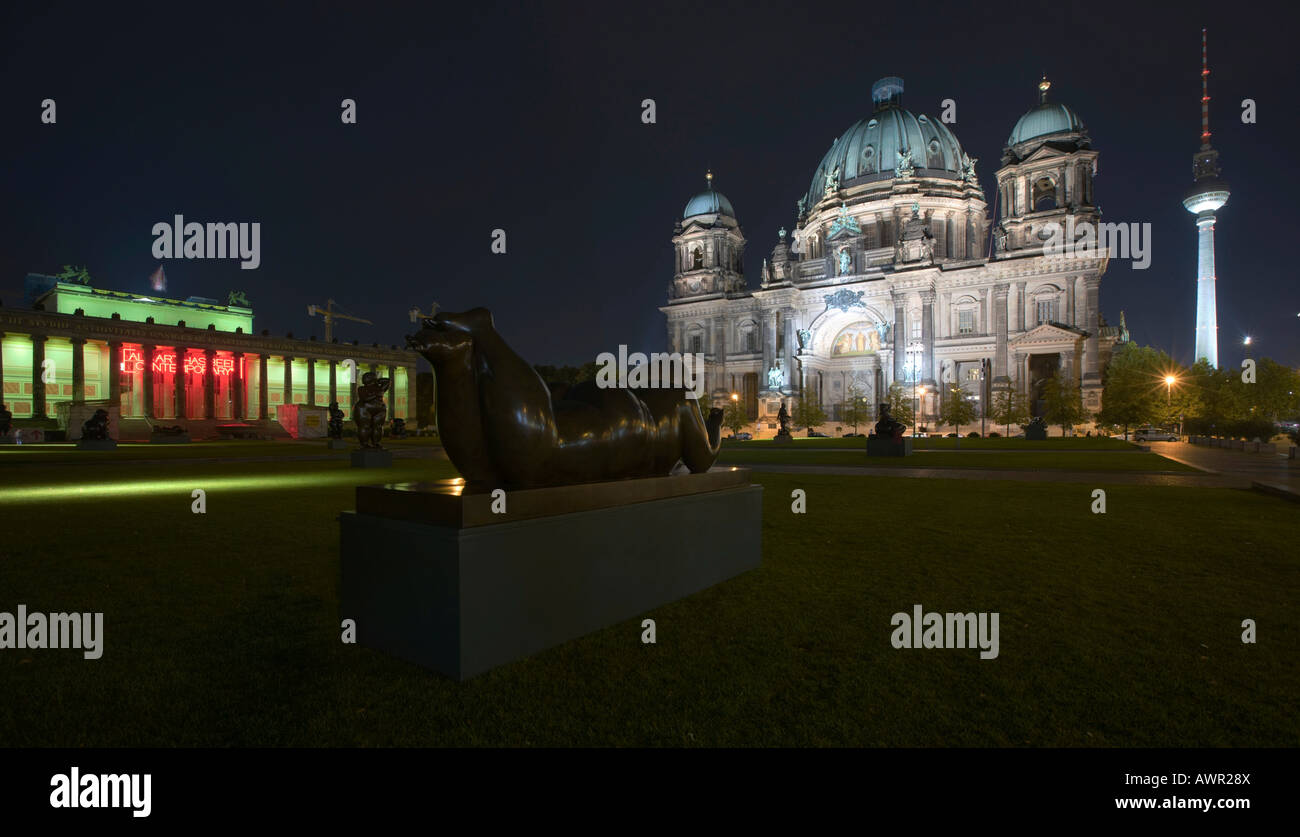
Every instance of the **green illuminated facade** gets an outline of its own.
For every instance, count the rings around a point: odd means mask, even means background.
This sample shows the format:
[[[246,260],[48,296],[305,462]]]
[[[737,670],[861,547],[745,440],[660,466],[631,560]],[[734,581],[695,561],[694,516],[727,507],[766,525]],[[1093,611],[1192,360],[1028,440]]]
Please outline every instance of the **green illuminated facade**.
[[[417,355],[410,350],[252,334],[253,310],[205,301],[163,299],[57,282],[37,299],[32,309],[0,307],[0,378],[4,402],[16,420],[55,417],[60,402],[97,403],[124,418],[166,422],[275,420],[279,406],[287,404],[326,406],[335,400],[349,417],[356,382],[348,370],[355,364],[356,378],[368,370],[391,379],[388,418],[410,418]]]

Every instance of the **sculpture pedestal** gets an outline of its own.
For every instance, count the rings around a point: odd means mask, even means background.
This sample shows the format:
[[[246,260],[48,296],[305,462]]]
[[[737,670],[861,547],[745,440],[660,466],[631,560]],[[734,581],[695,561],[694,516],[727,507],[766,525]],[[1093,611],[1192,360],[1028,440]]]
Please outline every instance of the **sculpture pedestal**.
[[[761,486],[751,485],[745,468],[718,468],[708,473],[506,492],[506,513],[495,514],[490,494],[459,494],[463,487],[454,481],[358,487],[356,511],[341,514],[341,619],[356,619],[358,642],[461,680],[639,615],[758,567],[761,559]],[[628,630],[627,643],[639,643],[640,626]]]
[[[329,439],[327,442],[327,450],[339,450],[348,449],[350,445],[348,442],[342,439]]]
[[[77,443],[77,448],[81,450],[115,450],[117,446],[117,441],[112,439],[104,439],[102,440],[81,438]]]
[[[906,436],[896,441],[890,437],[883,437],[872,434],[867,437],[866,449],[868,457],[895,457],[913,455],[913,450],[912,438]]]
[[[387,468],[392,466],[392,455],[390,451],[379,449],[361,449],[353,451],[351,458],[351,467],[364,468]]]
[[[150,444],[172,444],[191,443],[191,438],[188,434],[174,435],[151,434]]]
[[[772,442],[776,445],[783,446],[787,446],[795,444],[793,436],[788,433],[779,432],[773,437]]]

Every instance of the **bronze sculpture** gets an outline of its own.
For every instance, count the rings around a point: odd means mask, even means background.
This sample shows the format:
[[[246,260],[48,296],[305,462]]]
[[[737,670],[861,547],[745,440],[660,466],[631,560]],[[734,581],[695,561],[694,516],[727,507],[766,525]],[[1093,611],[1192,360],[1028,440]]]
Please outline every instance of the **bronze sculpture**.
[[[329,416],[327,428],[327,434],[330,439],[342,440],[343,432],[343,421],[345,417],[344,413],[339,407],[337,401],[332,401],[329,406]]]
[[[89,440],[108,440],[109,413],[103,409],[97,409],[92,417],[83,423],[82,438]]]
[[[706,421],[683,387],[650,389],[604,388],[589,380],[553,393],[534,368],[508,346],[494,328],[490,312],[482,307],[460,313],[443,313],[423,320],[423,328],[406,342],[428,359],[435,369],[440,434],[448,457],[468,483],[469,491],[531,488],[607,480],[667,476],[680,461],[694,473],[709,470],[720,448],[721,409],[712,408]]]
[[[0,404],[0,436],[7,435],[10,431],[12,423],[12,412],[7,409],[7,404]]]
[[[906,426],[896,420],[890,413],[890,406],[887,402],[879,404],[880,418],[875,427],[875,436],[882,438],[887,438],[896,441],[900,441],[905,430]]]
[[[361,384],[357,389],[357,399],[353,407],[353,419],[356,424],[359,444],[362,449],[382,450],[383,427],[387,412],[387,406],[382,397],[392,383],[390,379],[380,378],[373,372],[367,372],[362,375]]]

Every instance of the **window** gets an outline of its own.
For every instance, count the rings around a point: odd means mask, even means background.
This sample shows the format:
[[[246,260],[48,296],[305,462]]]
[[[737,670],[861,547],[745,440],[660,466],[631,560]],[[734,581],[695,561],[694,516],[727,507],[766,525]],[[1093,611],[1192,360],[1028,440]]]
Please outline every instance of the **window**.
[[[961,334],[970,334],[974,332],[975,328],[975,312],[972,310],[962,310],[958,312],[958,332]]]
[[[1036,301],[1036,311],[1037,317],[1036,322],[1039,324],[1056,321],[1057,319],[1057,302],[1055,298],[1041,298]]]
[[[922,338],[922,328],[921,319],[918,312],[914,312],[911,318],[911,338],[914,340],[918,340]]]
[[[703,352],[703,334],[695,334],[690,337],[691,353],[699,353]]]
[[[971,367],[966,372],[966,381],[976,381],[980,380],[980,369],[977,367]]]
[[[700,248],[696,247],[692,252],[692,269],[702,269],[704,265],[703,262],[703,254]]]
[[[744,333],[744,343],[746,348],[746,352],[750,353],[754,353],[758,351],[757,342],[757,335],[755,330],[751,328]]]
[[[1033,207],[1034,211],[1048,210],[1057,208],[1055,183],[1049,177],[1042,177],[1033,184]]]

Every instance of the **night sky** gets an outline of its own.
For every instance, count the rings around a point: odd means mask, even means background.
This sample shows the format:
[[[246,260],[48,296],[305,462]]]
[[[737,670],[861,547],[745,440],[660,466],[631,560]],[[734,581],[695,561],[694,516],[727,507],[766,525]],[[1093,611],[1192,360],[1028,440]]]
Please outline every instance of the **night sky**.
[[[98,287],[147,293],[154,224],[182,213],[188,221],[261,222],[261,267],[242,271],[235,260],[167,260],[168,296],[225,298],[228,290],[245,290],[261,331],[324,336],[306,306],[329,298],[376,325],[338,324],[339,339],[400,344],[411,306],[490,307],[505,338],[533,363],[580,364],[624,343],[642,351],[662,348],[673,223],[712,167],[748,238],[745,268],[751,286],[832,140],[871,110],[870,85],[886,74],[905,78],[904,107],[937,118],[944,97],[957,101],[956,137],[974,158],[989,202],[1003,144],[1019,116],[1035,104],[1040,73],[1053,80],[1052,97],[1080,113],[1101,156],[1095,191],[1106,221],[1153,224],[1152,264],[1142,272],[1116,260],[1102,279],[1101,308],[1113,325],[1124,308],[1134,338],[1191,362],[1195,295],[1195,226],[1181,204],[1198,144],[1200,27],[1209,27],[1211,131],[1232,196],[1216,225],[1220,362],[1236,366],[1245,333],[1255,338],[1252,354],[1300,365],[1300,290],[1292,265],[1295,236],[1296,60],[1282,5],[1170,5],[858,3],[847,6],[713,2],[682,5],[469,4],[453,13],[444,4],[124,5],[6,4],[0,15],[4,228],[0,259],[0,300],[18,305],[24,274],[85,264]],[[58,124],[40,124],[40,101],[56,99]],[[343,98],[357,100],[358,125],[340,123]],[[642,125],[640,102],[656,99],[658,124]],[[507,231],[508,254],[489,252],[494,228]],[[1240,122],[1243,98],[1257,101],[1258,124]]]

